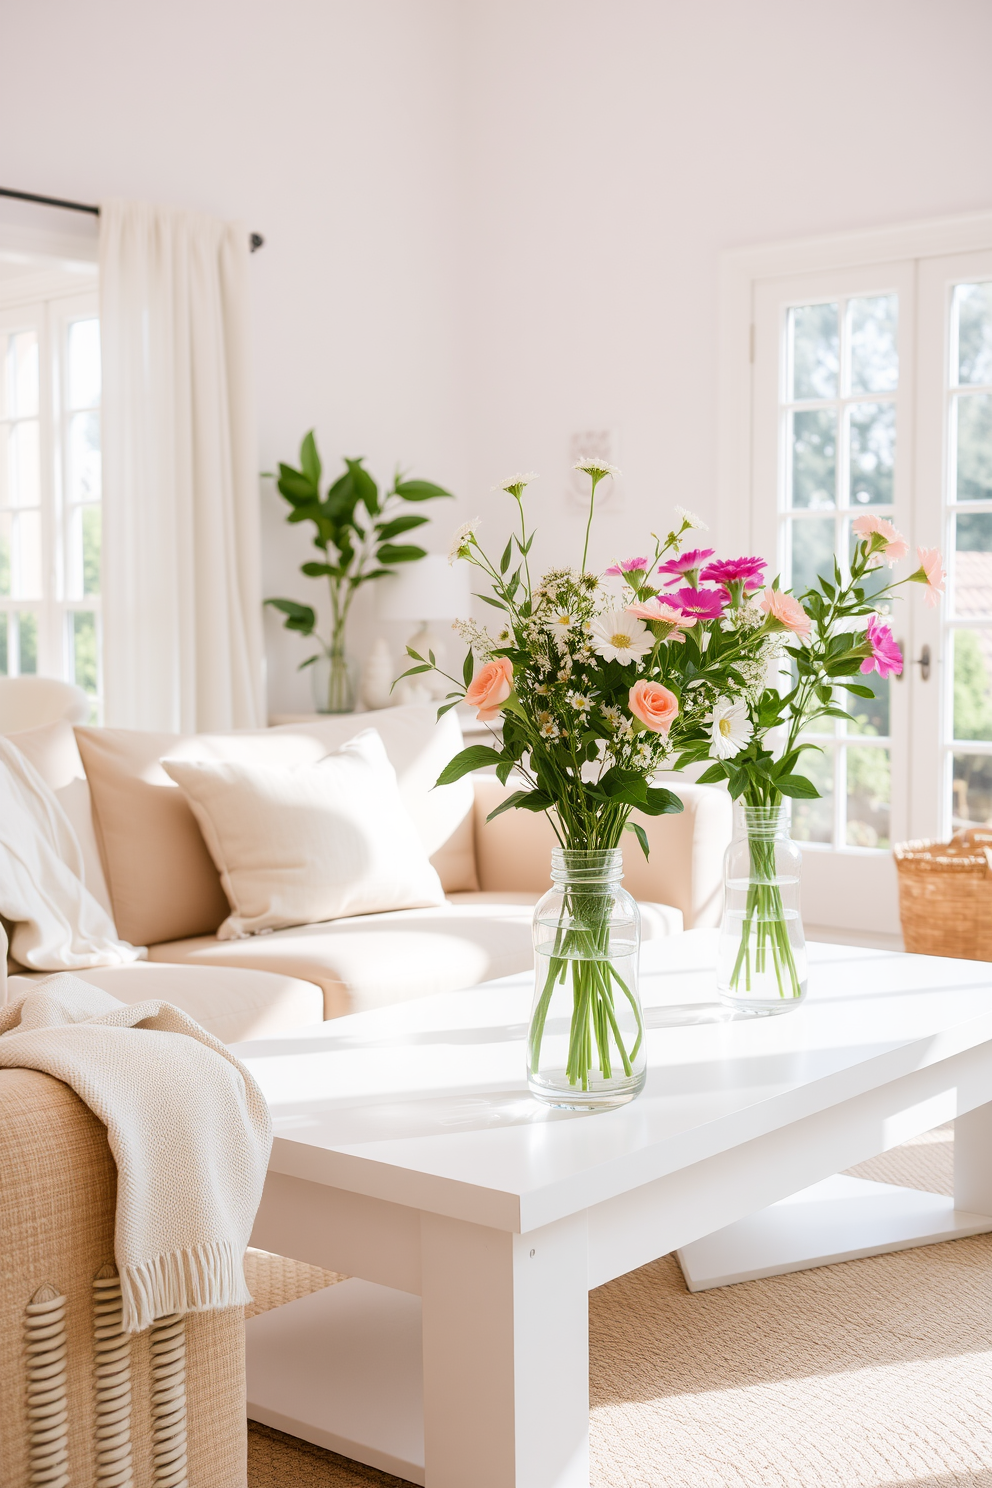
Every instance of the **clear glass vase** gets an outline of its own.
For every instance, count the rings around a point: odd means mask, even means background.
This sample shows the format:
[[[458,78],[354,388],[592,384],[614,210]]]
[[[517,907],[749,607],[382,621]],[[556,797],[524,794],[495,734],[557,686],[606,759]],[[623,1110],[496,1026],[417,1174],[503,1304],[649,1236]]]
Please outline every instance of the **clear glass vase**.
[[[798,1007],[808,987],[806,948],[800,909],[801,852],[790,836],[788,810],[785,806],[751,806],[734,804],[734,834],[725,857],[725,898],[718,957],[718,991],[723,1003],[753,1014],[775,1014]]]
[[[535,908],[533,921],[536,975],[535,994],[528,1039],[528,1081],[531,1094],[546,1104],[566,1109],[604,1109],[627,1103],[643,1090],[646,1074],[643,1016],[637,987],[640,928],[638,905],[622,886],[622,855],[620,850],[574,850],[554,848],[552,858],[552,887]]]
[[[334,646],[322,653],[310,667],[312,695],[315,711],[324,714],[340,714],[354,712],[355,692],[352,671],[344,650],[343,646]]]

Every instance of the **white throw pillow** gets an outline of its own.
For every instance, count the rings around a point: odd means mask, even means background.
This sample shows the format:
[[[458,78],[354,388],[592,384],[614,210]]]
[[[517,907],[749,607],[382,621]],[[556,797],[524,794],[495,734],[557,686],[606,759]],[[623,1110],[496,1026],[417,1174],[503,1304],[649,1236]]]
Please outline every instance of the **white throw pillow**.
[[[232,911],[217,932],[219,940],[300,924],[315,923],[359,914],[443,904],[442,886],[401,798],[396,777],[378,733],[370,728],[350,740],[336,753],[294,766],[259,765],[240,761],[195,761],[163,758],[162,766],[185,794],[217,868]]]

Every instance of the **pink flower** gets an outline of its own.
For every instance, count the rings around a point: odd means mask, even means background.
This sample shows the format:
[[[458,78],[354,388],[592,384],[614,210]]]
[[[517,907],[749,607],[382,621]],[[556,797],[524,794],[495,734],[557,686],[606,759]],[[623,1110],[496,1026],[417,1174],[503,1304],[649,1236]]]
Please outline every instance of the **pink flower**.
[[[852,533],[865,541],[869,551],[869,567],[880,567],[884,561],[891,567],[908,554],[908,544],[903,535],[886,519],[865,513],[855,518],[852,524]]]
[[[697,623],[697,616],[684,614],[673,597],[657,595],[628,606],[627,611],[642,620],[666,625],[672,628],[660,638],[684,643],[684,636],[681,631]]]
[[[666,582],[666,588],[686,577],[694,587],[699,570],[708,559],[713,556],[715,549],[697,549],[688,551],[659,565],[658,573],[672,575]]]
[[[946,574],[942,566],[941,552],[935,548],[929,549],[917,546],[917,552],[920,568],[909,576],[909,581],[922,583],[926,586],[924,596],[926,603],[931,607],[936,607],[939,602],[939,597],[944,591],[944,581]]]
[[[899,676],[903,669],[903,656],[888,626],[882,624],[873,615],[869,620],[865,638],[872,645],[872,655],[864,659],[860,668],[861,673],[868,674],[876,670],[883,681],[891,675]]]
[[[631,688],[629,694],[629,707],[631,714],[652,732],[667,734],[679,711],[678,700],[672,692],[657,682],[639,679]]]
[[[622,576],[628,573],[645,570],[649,560],[645,557],[636,557],[626,560],[622,560],[617,564],[606,569],[606,574],[612,576]]]
[[[513,690],[513,667],[508,658],[499,657],[483,666],[473,679],[465,694],[465,703],[478,709],[477,717],[479,721],[490,721],[496,717]]]
[[[710,563],[701,571],[700,578],[728,588],[732,583],[743,584],[744,592],[751,592],[764,587],[764,573],[768,562],[758,556],[720,560]]]
[[[701,620],[716,619],[722,614],[727,602],[725,591],[717,589],[698,589],[690,586],[678,590],[673,597],[683,612]]]
[[[769,616],[769,629],[785,629],[805,639],[809,635],[811,627],[810,619],[800,603],[789,593],[768,588],[762,598],[760,606]]]

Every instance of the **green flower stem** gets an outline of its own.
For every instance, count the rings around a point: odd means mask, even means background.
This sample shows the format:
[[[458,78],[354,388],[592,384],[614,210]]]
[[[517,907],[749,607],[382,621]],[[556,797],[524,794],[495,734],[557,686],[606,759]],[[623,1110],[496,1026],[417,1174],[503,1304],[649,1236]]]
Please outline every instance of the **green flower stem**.
[[[752,974],[760,976],[766,973],[769,951],[775,972],[779,997],[801,997],[801,990],[780,889],[776,881],[775,842],[762,835],[749,835],[751,871],[739,948],[730,981],[731,989],[743,997],[752,991]]]

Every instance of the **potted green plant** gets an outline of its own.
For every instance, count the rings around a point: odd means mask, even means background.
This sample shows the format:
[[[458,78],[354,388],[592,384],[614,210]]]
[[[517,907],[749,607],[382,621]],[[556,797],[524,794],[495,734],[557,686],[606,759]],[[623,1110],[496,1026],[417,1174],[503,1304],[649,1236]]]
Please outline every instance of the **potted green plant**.
[[[344,459],[345,470],[321,497],[322,466],[312,429],[301,443],[298,469],[280,462],[276,488],[292,508],[287,518],[289,523],[313,522],[313,543],[322,557],[300,565],[303,575],[328,579],[331,613],[330,633],[326,640],[318,634],[315,608],[287,598],[268,598],[264,602],[285,614],[285,628],[313,638],[320,649],[301,663],[301,669],[311,666],[315,710],[325,713],[346,713],[354,707],[353,689],[345,648],[345,635],[350,606],[359,587],[391,572],[397,565],[416,561],[427,555],[423,547],[395,540],[429,522],[429,517],[408,509],[409,505],[449,497],[453,494],[433,482],[405,478],[398,469],[391,487],[382,495],[373,477],[365,470],[363,459]]]

